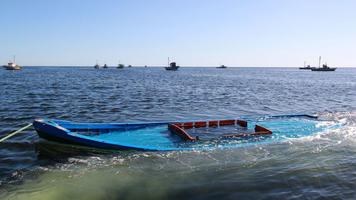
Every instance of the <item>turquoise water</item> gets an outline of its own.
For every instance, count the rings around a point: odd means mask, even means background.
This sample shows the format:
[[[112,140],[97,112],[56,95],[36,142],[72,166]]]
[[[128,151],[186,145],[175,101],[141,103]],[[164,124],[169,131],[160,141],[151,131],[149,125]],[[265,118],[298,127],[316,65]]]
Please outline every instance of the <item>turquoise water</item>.
[[[273,135],[259,136],[254,136],[226,139],[220,139],[217,135],[215,139],[211,139],[207,141],[199,141],[197,142],[185,141],[173,134],[169,131],[167,125],[122,131],[113,131],[106,133],[98,134],[94,134],[93,138],[105,141],[108,143],[114,143],[129,146],[137,146],[148,149],[150,148],[167,149],[194,148],[194,149],[205,148],[218,148],[237,147],[245,145],[251,145],[267,143],[278,142],[291,138],[298,138],[312,135],[327,129],[334,125],[334,122],[325,122],[312,119],[298,118],[282,118],[276,119],[270,118],[272,119],[264,119],[257,122],[253,121],[248,121],[248,129],[253,130],[255,125],[258,124],[263,126],[273,131]],[[227,132],[221,135],[233,134],[235,130],[235,126],[226,126],[228,127],[210,128],[199,128],[187,129],[188,133],[198,130],[202,132],[200,135],[209,134],[218,133],[223,131]],[[319,124],[324,123],[324,126]]]
[[[180,138],[172,136],[172,135],[167,128],[167,124],[163,126],[160,126],[147,128],[115,132],[111,132],[107,134],[102,134],[96,137],[95,138],[104,140],[108,142],[112,142],[129,145],[147,147],[154,147],[173,148],[178,146],[174,142],[180,142]]]
[[[274,131],[273,137],[257,138],[254,145],[241,145],[236,148],[184,151],[145,152],[139,151],[102,151],[40,140],[34,129],[29,129],[0,144],[0,199],[25,199],[44,200],[83,199],[261,199],[354,199],[356,195],[356,158],[356,68],[347,69],[339,68],[334,72],[314,72],[289,68],[228,68],[223,70],[212,68],[181,68],[175,72],[170,72],[160,68],[135,68],[96,70],[91,67],[78,68],[74,67],[25,67],[20,71],[10,71],[0,70],[0,136],[2,137],[37,119],[55,119],[79,122],[138,122],[211,119],[271,114],[304,113],[316,114],[323,121],[314,125],[306,121],[306,128],[296,131],[297,127],[287,124],[278,123],[278,127],[272,123],[257,122]],[[331,130],[323,130],[329,125],[346,122],[346,126]],[[271,143],[258,143],[269,140],[275,141]],[[316,130],[321,130],[312,135],[307,135]]]

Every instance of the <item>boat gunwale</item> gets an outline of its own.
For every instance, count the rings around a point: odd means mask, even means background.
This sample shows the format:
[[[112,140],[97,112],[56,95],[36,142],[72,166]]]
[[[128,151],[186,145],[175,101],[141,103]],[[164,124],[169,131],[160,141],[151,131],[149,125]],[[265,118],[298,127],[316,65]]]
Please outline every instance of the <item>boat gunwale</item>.
[[[75,122],[63,120],[44,120],[42,121],[55,122],[52,124],[63,124],[68,125],[66,124],[79,125],[115,125],[113,126],[122,125],[120,126],[134,125],[141,126],[139,125],[154,126],[163,125],[171,123],[182,123],[189,122],[210,121],[231,120],[239,118],[244,120],[261,119],[273,118],[277,118],[290,117],[288,118],[295,117],[307,117],[316,119],[319,118],[315,115],[313,115],[305,113],[300,113],[302,114],[291,114],[271,115],[250,116],[233,117],[229,118],[216,118],[193,120],[183,120],[171,121],[151,122],[121,122],[101,123],[85,123]],[[41,120],[43,119],[38,119]]]

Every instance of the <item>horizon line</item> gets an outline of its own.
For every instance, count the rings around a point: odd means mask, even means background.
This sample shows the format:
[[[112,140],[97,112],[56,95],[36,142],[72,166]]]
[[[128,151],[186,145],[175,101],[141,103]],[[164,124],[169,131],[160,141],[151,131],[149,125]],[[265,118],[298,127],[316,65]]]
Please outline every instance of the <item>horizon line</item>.
[[[260,68],[258,67],[265,68],[298,68],[301,66],[227,66],[227,68]],[[95,66],[87,65],[23,65],[23,67],[93,67]],[[219,66],[191,66],[185,65],[187,66],[181,66],[179,67],[190,68],[198,67],[207,68],[215,68]],[[148,67],[160,68],[161,67],[166,67],[164,64],[163,66],[157,65],[146,65]],[[340,67],[335,67],[338,68],[356,68],[356,66],[342,66]],[[133,67],[139,67],[146,68],[145,65],[131,65]],[[112,66],[108,65],[109,68],[115,68],[118,66],[114,65]],[[125,68],[130,68],[127,66],[125,66]],[[104,66],[100,66],[101,68]]]

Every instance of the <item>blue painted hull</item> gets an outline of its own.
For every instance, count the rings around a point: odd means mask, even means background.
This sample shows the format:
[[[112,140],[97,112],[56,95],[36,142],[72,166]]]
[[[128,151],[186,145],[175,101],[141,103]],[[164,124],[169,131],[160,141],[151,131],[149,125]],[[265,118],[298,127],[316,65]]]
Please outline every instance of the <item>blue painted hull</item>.
[[[326,126],[319,126],[320,120],[311,115],[305,114],[294,114],[292,115],[280,115],[268,116],[244,117],[238,118],[248,121],[250,128],[258,123],[273,131],[273,134],[266,136],[253,136],[229,139],[218,139],[206,141],[185,141],[170,133],[167,126],[170,123],[181,123],[186,121],[157,122],[153,123],[73,123],[68,121],[54,120],[35,120],[33,124],[40,137],[48,140],[105,149],[120,150],[128,150],[128,149],[157,151],[160,150],[188,150],[203,149],[230,148],[249,145],[253,145],[277,142],[290,138],[296,138],[306,136],[332,128],[335,128],[344,124],[339,124],[332,122]]]

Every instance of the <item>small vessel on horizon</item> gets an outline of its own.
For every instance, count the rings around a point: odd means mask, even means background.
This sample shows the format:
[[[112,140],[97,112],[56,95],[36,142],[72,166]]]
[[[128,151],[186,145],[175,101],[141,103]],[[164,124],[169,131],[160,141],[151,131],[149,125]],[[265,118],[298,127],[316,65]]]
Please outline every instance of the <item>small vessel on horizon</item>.
[[[179,70],[177,69],[181,66],[177,66],[176,63],[177,62],[170,62],[169,57],[168,58],[168,66],[165,67],[166,70],[168,70],[174,71]]]
[[[320,67],[321,61],[321,56],[319,56],[319,67],[313,67],[312,66],[311,71],[334,71],[337,69],[335,68],[329,67],[326,63],[321,66],[323,67]]]
[[[316,67],[311,68],[311,71],[335,71],[336,69],[337,68],[332,68],[328,66],[326,65],[328,64],[323,64],[323,66],[321,67],[316,68]]]
[[[98,60],[94,66],[95,69],[99,69],[100,67],[100,65],[98,64]]]
[[[104,64],[103,68],[107,69],[108,67],[108,65],[106,64]]]
[[[227,66],[223,65],[220,66],[215,68],[219,68],[222,69],[223,68],[227,68]]]
[[[117,63],[119,63],[117,68],[119,69],[123,69],[125,66],[125,65],[120,63],[120,59],[119,62]]]
[[[3,65],[4,69],[9,70],[21,70],[22,68],[22,66],[16,65],[15,62],[15,55],[13,58],[13,61],[10,60],[7,65]]]

